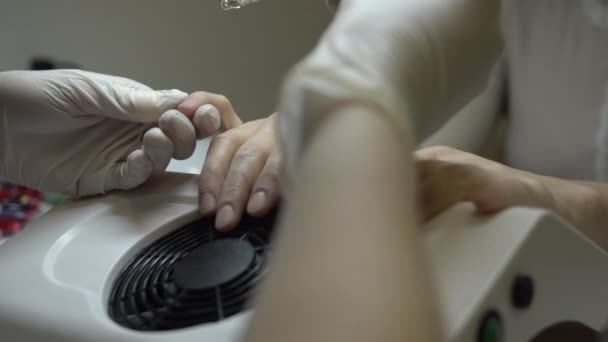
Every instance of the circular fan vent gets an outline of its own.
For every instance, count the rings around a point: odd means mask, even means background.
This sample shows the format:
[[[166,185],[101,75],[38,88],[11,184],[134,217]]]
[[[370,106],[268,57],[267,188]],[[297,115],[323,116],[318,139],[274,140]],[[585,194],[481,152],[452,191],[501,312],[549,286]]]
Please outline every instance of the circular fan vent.
[[[109,313],[112,319],[123,326],[137,330],[152,331],[178,329],[205,323],[218,321],[242,311],[255,286],[265,270],[266,249],[269,243],[269,236],[274,215],[262,220],[245,217],[237,229],[229,233],[218,233],[213,227],[213,219],[202,219],[187,225],[161,238],[143,250],[127,263],[115,281],[109,300]]]

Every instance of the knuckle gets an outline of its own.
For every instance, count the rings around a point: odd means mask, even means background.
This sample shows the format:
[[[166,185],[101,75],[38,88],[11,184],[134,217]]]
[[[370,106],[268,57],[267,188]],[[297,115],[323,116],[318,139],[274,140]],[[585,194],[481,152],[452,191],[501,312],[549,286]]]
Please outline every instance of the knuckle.
[[[241,184],[235,183],[228,183],[223,185],[221,196],[220,203],[225,204],[234,204],[238,202],[242,198],[246,197],[246,191],[248,194],[248,190],[244,188]]]
[[[215,106],[222,112],[224,112],[230,108],[231,108],[231,103],[229,99],[224,95],[219,94],[215,96],[214,101]]]
[[[196,91],[189,96],[193,97],[202,98],[207,98],[209,95],[209,93],[205,91]]]
[[[237,142],[231,131],[227,131],[217,135],[213,138],[213,140],[212,144],[216,145],[230,145],[237,144]]]
[[[256,147],[250,146],[242,146],[236,153],[234,157],[234,162],[239,165],[248,164],[255,162],[260,159],[261,155]]]
[[[213,170],[211,169],[203,169],[200,176],[199,188],[206,191],[208,190],[215,191],[220,188],[221,184],[224,180],[222,176]]]
[[[218,103],[223,104],[229,104],[230,102],[226,96],[218,93],[217,98]]]
[[[256,189],[261,189],[270,191],[273,190],[278,189],[280,186],[280,180],[279,176],[277,172],[263,172],[258,178],[256,182]]]

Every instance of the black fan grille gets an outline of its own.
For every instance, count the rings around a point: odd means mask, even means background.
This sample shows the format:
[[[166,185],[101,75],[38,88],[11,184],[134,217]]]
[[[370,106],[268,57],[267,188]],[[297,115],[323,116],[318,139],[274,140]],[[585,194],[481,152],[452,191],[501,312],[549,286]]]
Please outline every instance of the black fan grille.
[[[120,273],[115,282],[109,300],[109,315],[113,320],[121,325],[132,329],[146,331],[172,330],[200,324],[218,321],[242,311],[260,278],[264,273],[266,256],[274,215],[261,220],[246,217],[237,229],[229,233],[220,233],[214,230],[212,219],[202,219],[187,225],[161,238],[132,258]],[[241,239],[249,242],[255,251],[254,259],[245,271],[230,281],[209,289],[191,290],[180,288],[173,276],[175,264],[198,247],[219,239]]]

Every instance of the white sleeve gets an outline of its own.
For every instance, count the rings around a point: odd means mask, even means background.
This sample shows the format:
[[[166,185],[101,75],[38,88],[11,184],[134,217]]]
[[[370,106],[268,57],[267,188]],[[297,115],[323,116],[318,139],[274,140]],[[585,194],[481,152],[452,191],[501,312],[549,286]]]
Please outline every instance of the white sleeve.
[[[325,116],[341,106],[355,102],[362,102],[374,107],[391,122],[400,138],[411,144],[422,140],[434,132],[485,87],[490,70],[500,53],[502,44],[499,21],[500,0],[342,0],[336,18],[312,53],[293,69],[284,86],[279,108],[279,123],[288,173],[293,172],[300,153],[308,138]]]

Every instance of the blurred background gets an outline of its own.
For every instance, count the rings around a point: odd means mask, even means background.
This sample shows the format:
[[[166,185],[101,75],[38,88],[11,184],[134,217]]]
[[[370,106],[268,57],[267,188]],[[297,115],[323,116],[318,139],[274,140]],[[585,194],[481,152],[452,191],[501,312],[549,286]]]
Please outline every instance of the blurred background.
[[[222,11],[219,0],[106,0],[100,1],[84,0],[0,0],[0,71],[31,68],[34,59],[43,65],[48,61],[59,67],[79,66],[83,69],[128,77],[158,89],[177,88],[187,92],[202,90],[223,94],[231,100],[240,116],[246,121],[266,116],[274,110],[277,91],[285,72],[313,47],[330,19],[322,0],[264,0],[235,11]]]
[[[32,69],[77,68],[131,78],[157,89],[177,88],[186,92],[204,90],[225,95],[230,99],[240,117],[246,121],[268,116],[275,108],[277,92],[286,71],[313,47],[330,19],[323,0],[264,0],[238,10],[223,11],[218,0],[0,0],[0,71]],[[4,242],[3,235],[10,235],[20,230],[27,221],[43,213],[63,200],[62,196],[47,193],[43,194],[15,185],[0,182],[0,243]],[[199,141],[196,151],[192,157],[183,161],[172,160],[168,170],[178,172],[199,173],[204,161],[209,140]]]

